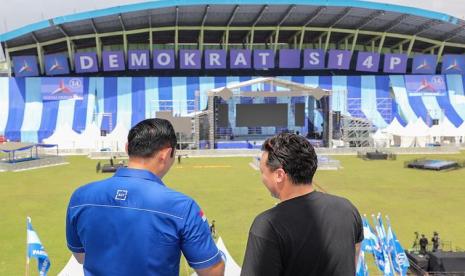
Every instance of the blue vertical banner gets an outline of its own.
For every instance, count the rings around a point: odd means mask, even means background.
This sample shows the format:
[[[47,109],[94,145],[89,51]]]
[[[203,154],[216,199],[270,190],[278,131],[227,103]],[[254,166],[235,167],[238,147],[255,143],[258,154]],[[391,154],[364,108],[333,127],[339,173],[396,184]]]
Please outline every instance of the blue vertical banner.
[[[48,255],[37,234],[34,230],[32,226],[31,219],[29,216],[27,219],[27,263],[29,266],[29,259],[33,258],[37,259],[39,276],[46,276],[51,264]]]

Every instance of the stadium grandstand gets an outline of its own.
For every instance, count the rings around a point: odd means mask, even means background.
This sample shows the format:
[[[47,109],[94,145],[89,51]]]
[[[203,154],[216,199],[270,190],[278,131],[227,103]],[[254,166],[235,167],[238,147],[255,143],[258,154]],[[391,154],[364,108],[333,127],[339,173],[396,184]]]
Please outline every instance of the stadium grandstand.
[[[348,198],[364,214],[372,214],[374,229],[363,214],[365,239],[371,244],[363,247],[357,273],[363,270],[366,255],[371,275],[428,275],[463,275],[465,268],[463,209],[465,166],[465,9],[462,0],[366,0],[107,0],[103,1],[53,0],[29,1],[12,0],[0,7],[0,196],[4,209],[0,236],[8,237],[0,248],[0,275],[22,275],[24,267],[24,218],[27,217],[28,245],[40,247],[39,269],[50,270],[53,275],[82,275],[82,266],[72,257],[64,241],[64,212],[72,191],[85,183],[102,179],[102,172],[112,172],[131,165],[125,150],[129,129],[146,118],[168,119],[174,127],[178,143],[173,168],[165,179],[169,187],[189,195],[202,205],[202,221],[217,222],[210,229],[226,259],[226,276],[239,275],[249,230],[255,216],[278,203],[259,182],[261,147],[266,139],[280,133],[293,133],[306,137],[318,153],[318,170],[312,183],[315,190]],[[194,275],[185,258],[180,259],[180,275]],[[419,240],[420,232],[438,238],[427,246]],[[396,273],[386,272],[384,262],[392,262]],[[119,190],[114,200],[126,199],[125,190]],[[34,217],[35,230],[42,232],[40,241],[29,217]],[[386,235],[381,214],[386,217]],[[30,269],[28,251],[26,276]]]
[[[389,128],[390,133],[377,133],[379,137],[406,136],[401,145],[424,145],[450,135],[457,142],[462,141],[465,115],[464,81],[462,71],[465,66],[463,20],[443,13],[398,5],[360,1],[256,1],[243,0],[230,3],[219,1],[151,1],[59,16],[17,28],[0,35],[3,57],[3,72],[8,76],[0,79],[2,106],[0,120],[0,131],[8,140],[40,143],[57,133],[87,142],[92,135],[112,135],[114,141],[139,120],[156,116],[157,112],[171,111],[173,117],[191,118],[193,133],[179,131],[198,148],[202,141],[224,138],[254,140],[283,131],[298,132],[332,146],[332,139],[344,138],[343,119],[362,119],[372,130]],[[310,95],[279,97],[235,94],[231,101],[214,100],[208,110],[208,94],[211,89],[233,85],[261,77],[271,77],[297,84],[332,91],[327,110]],[[282,103],[281,117],[261,125],[257,122],[238,122],[238,110],[247,117],[247,109],[236,109],[236,104],[262,104],[264,108]],[[272,84],[258,82],[242,87],[239,91],[271,91],[283,89]],[[202,133],[202,112],[207,110],[216,114],[210,127]],[[419,143],[408,137],[416,136],[427,137]],[[217,111],[226,103],[221,115]],[[200,133],[195,140],[194,132]]]

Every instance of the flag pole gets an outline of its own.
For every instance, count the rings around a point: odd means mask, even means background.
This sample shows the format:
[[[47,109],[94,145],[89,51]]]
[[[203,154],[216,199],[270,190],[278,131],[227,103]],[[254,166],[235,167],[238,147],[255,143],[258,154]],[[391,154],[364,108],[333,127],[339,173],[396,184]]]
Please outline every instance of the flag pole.
[[[393,238],[394,239],[394,235],[391,223],[389,218],[386,214],[386,219],[389,227],[391,230],[391,232],[393,236]],[[397,266],[398,266],[399,272],[398,274],[401,276],[403,275],[403,271],[401,266],[399,262],[396,262]],[[396,256],[396,250],[394,247],[393,251],[394,249],[394,253]],[[395,240],[392,240],[394,241],[395,244]]]
[[[28,231],[26,231],[26,265],[25,276],[29,276],[29,268],[30,260],[28,250]],[[28,230],[28,225],[30,221],[30,217],[27,217],[27,228]]]

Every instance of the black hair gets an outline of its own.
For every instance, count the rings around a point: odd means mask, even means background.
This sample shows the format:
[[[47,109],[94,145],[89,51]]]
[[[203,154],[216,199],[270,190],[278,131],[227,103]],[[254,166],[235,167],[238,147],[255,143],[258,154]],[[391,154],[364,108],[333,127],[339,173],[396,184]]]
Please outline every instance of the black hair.
[[[173,149],[170,156],[173,157],[174,151],[177,144],[177,140],[173,126],[168,120],[157,118],[147,119],[140,122],[130,129],[128,136],[128,155],[131,157],[139,157],[146,158],[151,157],[160,150],[168,147]]]
[[[292,183],[297,184],[311,184],[317,168],[317,156],[313,147],[308,140],[301,136],[294,134],[286,133],[282,133],[266,140],[262,146],[262,150],[268,152],[268,158],[266,162],[267,167],[274,171],[277,169],[282,168],[289,177]]]

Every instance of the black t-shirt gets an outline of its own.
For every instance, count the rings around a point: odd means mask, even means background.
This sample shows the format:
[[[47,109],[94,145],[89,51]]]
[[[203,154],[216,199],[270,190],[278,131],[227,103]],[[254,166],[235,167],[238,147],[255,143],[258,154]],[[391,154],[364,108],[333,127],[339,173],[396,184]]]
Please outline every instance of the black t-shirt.
[[[294,276],[303,275],[307,276],[314,275],[320,276],[325,275],[355,275],[355,245],[363,240],[363,227],[360,215],[356,208],[346,199],[314,191],[308,194],[285,201],[257,216],[251,227],[241,274],[243,276],[264,276],[285,275]]]

